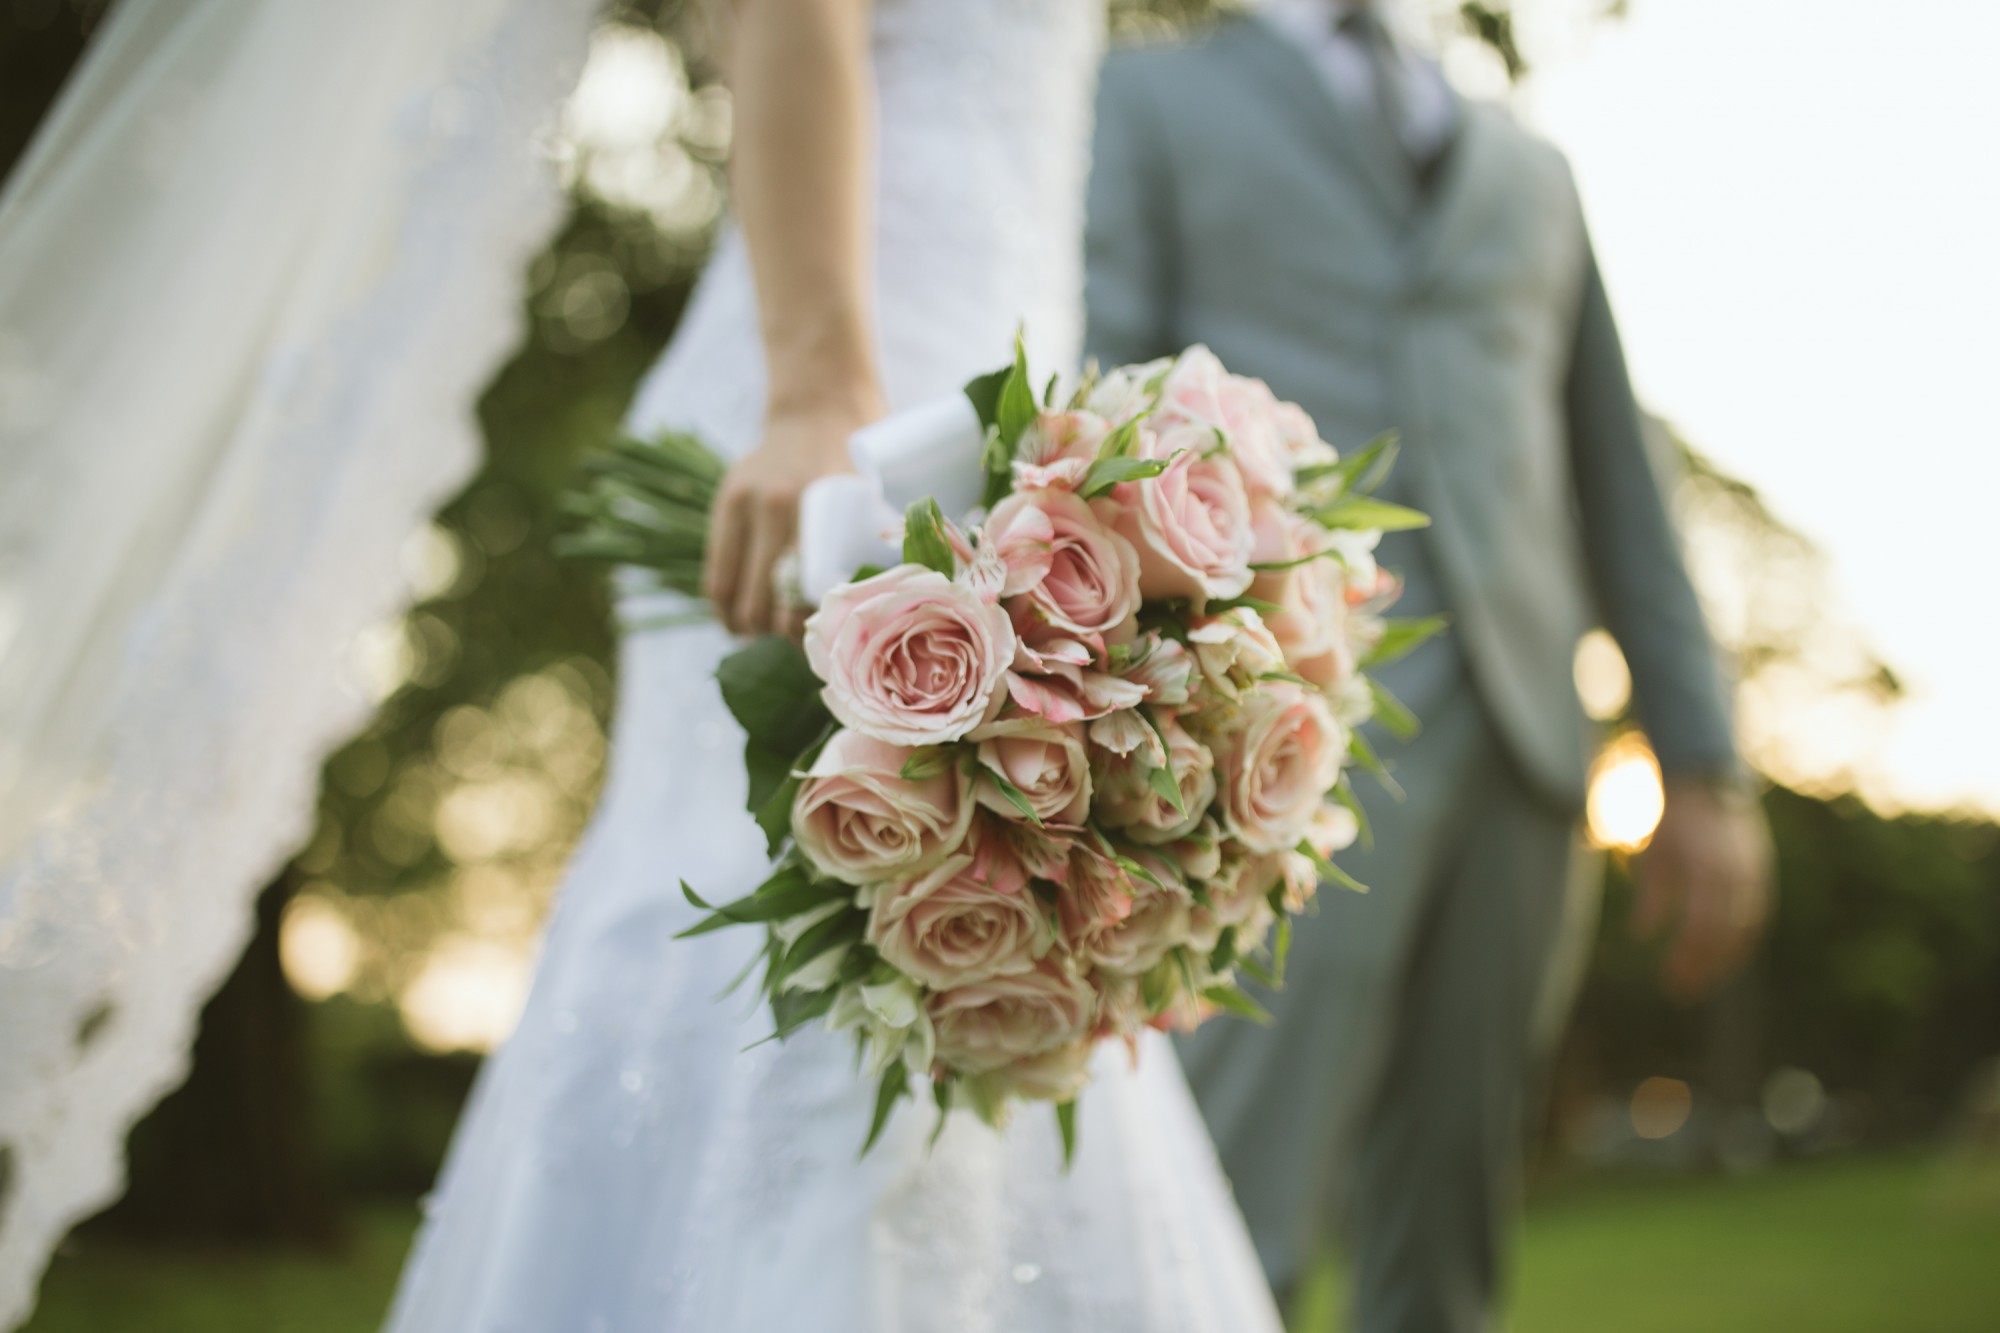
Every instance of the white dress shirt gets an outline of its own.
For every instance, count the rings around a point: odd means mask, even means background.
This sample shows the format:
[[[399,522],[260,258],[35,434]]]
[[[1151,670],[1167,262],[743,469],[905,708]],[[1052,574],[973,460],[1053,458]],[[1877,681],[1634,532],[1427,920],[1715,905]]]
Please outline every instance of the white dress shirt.
[[[1358,41],[1338,29],[1339,20],[1350,10],[1362,7],[1353,0],[1265,0],[1255,9],[1259,19],[1306,54],[1331,93],[1342,104],[1373,113],[1373,65]],[[1444,145],[1457,115],[1453,96],[1438,65],[1417,50],[1397,4],[1376,0],[1375,6],[1394,44],[1396,56],[1404,71],[1403,88],[1405,123],[1399,128],[1404,147],[1414,158],[1430,158]]]

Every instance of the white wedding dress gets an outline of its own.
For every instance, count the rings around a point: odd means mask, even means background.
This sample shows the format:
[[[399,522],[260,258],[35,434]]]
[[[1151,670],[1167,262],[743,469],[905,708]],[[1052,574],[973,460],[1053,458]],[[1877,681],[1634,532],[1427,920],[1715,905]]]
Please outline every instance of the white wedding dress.
[[[748,988],[718,1000],[760,943],[749,929],[676,942],[695,915],[677,888],[683,878],[711,898],[735,897],[762,878],[768,858],[743,806],[740,741],[711,675],[730,642],[717,627],[639,633],[626,641],[611,783],[550,924],[533,993],[517,1033],[482,1073],[390,1320],[394,1333],[764,1333],[972,1333],[1256,1333],[1279,1324],[1247,1236],[1167,1041],[1145,1041],[1135,1070],[1122,1048],[1106,1047],[1080,1105],[1080,1154],[1067,1175],[1051,1112],[1029,1105],[1002,1134],[959,1112],[927,1152],[935,1111],[905,1102],[872,1153],[857,1162],[873,1099],[847,1038],[814,1028],[778,1045]],[[1043,368],[1072,365],[1080,336],[1081,204],[1102,8],[1079,0],[878,0],[874,56],[879,92],[878,312],[883,365],[894,406],[935,399],[1003,360],[1020,321]],[[745,249],[726,236],[671,348],[641,393],[634,424],[690,428],[731,453],[753,444],[762,410],[761,348]]]

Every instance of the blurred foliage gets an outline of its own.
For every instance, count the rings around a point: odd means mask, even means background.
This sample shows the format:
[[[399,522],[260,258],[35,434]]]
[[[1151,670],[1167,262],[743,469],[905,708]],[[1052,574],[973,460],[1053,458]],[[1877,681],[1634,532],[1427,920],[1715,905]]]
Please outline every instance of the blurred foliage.
[[[1991,822],[1941,816],[1884,817],[1849,795],[1825,800],[1778,787],[1765,798],[1778,859],[1778,905],[1766,944],[1748,974],[1710,1004],[1682,1008],[1662,998],[1657,981],[1659,944],[1632,939],[1626,928],[1632,890],[1628,864],[1613,866],[1593,958],[1557,1074],[1557,1133],[1597,1133],[1592,1111],[1624,1113],[1623,1099],[1642,1079],[1665,1076],[1692,1083],[1697,1114],[1686,1137],[1653,1155],[1663,1163],[1721,1162],[1744,1167],[1775,1156],[1920,1139],[1949,1127],[1965,1110],[1981,1065],[2000,1054],[2000,830]],[[1824,1102],[1788,1116],[1775,1102],[1783,1087],[1781,1071],[1797,1071],[1823,1090]],[[1636,1156],[1611,1143],[1571,1143],[1587,1156]]]
[[[11,0],[0,8],[0,178],[4,175],[27,145],[45,108],[50,104],[104,12],[109,0]]]

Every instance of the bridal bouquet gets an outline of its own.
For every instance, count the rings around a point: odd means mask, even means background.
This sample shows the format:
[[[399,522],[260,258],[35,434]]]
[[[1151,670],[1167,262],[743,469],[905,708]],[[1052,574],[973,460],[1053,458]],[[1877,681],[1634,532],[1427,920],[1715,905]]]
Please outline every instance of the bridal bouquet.
[[[1357,727],[1372,716],[1401,731],[1415,721],[1363,672],[1407,650],[1437,626],[1383,618],[1398,584],[1372,557],[1382,529],[1422,525],[1423,515],[1369,498],[1394,453],[1388,437],[1345,457],[1322,441],[1308,415],[1255,380],[1229,375],[1206,348],[1090,378],[1058,406],[1053,383],[1038,402],[1018,347],[1014,365],[973,382],[948,424],[873,451],[855,447],[865,475],[826,483],[881,499],[929,486],[900,517],[846,500],[802,507],[801,552],[808,564],[890,538],[883,563],[804,580],[818,604],[799,646],[777,636],[752,643],[721,664],[721,691],[746,733],[750,807],[769,838],[776,869],[752,894],[717,907],[682,889],[707,915],[688,936],[743,923],[765,928],[763,983],[780,1037],[816,1019],[856,1033],[878,1093],[869,1146],[916,1075],[927,1076],[941,1108],[959,1102],[995,1122],[1015,1097],[1054,1102],[1067,1146],[1095,1044],[1155,1027],[1190,1029],[1216,1012],[1264,1016],[1237,979],[1280,982],[1291,922],[1323,880],[1358,888],[1329,858],[1364,833],[1347,767],[1381,768]],[[571,549],[652,569],[667,586],[696,591],[707,511],[723,467],[694,440],[676,437],[614,451],[575,502],[584,524]]]

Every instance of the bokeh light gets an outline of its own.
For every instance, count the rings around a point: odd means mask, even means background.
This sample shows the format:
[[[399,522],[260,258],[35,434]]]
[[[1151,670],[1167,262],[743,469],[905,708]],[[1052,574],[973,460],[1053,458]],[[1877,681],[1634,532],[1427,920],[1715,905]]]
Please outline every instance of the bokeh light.
[[[1770,1128],[1780,1134],[1794,1136],[1807,1134],[1819,1125],[1826,1112],[1828,1099],[1821,1081],[1809,1071],[1794,1067],[1782,1067],[1772,1072],[1765,1082],[1761,1100],[1764,1117]]]
[[[468,936],[453,935],[437,942],[396,997],[405,1026],[414,1040],[431,1051],[488,1050],[508,1036],[517,1020],[527,992],[529,969],[527,951]]]
[[[1586,808],[1588,832],[1592,843],[1600,848],[1633,853],[1647,846],[1665,810],[1665,797],[1661,771],[1650,748],[1638,733],[1625,733],[1607,747],[1594,766],[1590,780]]]
[[[1668,1138],[1680,1130],[1689,1120],[1693,1106],[1692,1092],[1686,1081],[1656,1076],[1643,1080],[1633,1092],[1628,1109],[1632,1129],[1641,1139],[1656,1140]]]
[[[1622,716],[1630,701],[1632,684],[1629,670],[1622,652],[1613,638],[1603,629],[1592,629],[1579,641],[1574,658],[1573,671],[1576,687],[1585,711],[1592,719],[1602,722],[1612,721]]]
[[[363,944],[347,916],[323,895],[303,891],[287,905],[280,933],[280,958],[287,979],[295,991],[309,1000],[324,1000],[349,988],[360,967]]]

